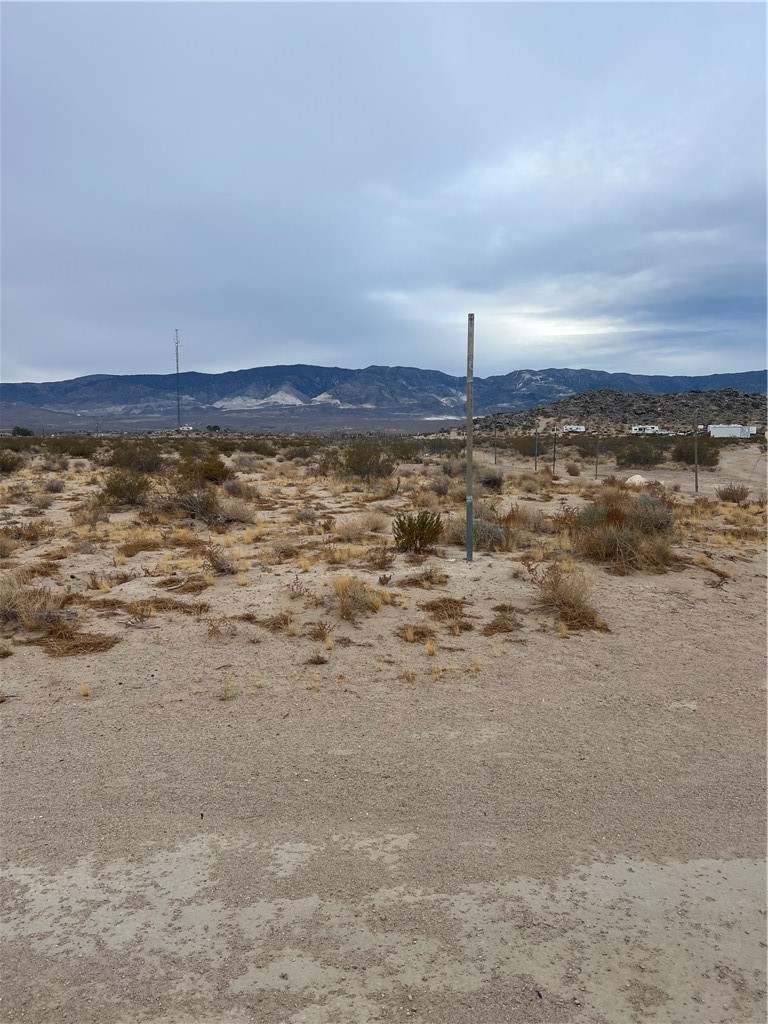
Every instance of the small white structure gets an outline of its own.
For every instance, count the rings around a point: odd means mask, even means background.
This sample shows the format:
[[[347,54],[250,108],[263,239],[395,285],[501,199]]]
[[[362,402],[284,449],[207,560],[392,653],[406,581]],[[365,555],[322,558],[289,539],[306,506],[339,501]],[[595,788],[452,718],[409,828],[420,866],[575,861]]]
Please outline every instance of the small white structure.
[[[585,425],[581,425],[565,424],[562,429],[563,433],[583,433],[587,431]]]
[[[711,437],[721,438],[732,437],[744,439],[749,437],[756,432],[756,428],[753,428],[739,424],[710,424],[708,430]]]
[[[631,434],[636,435],[657,435],[665,433],[661,428],[655,425],[636,425],[631,427]]]

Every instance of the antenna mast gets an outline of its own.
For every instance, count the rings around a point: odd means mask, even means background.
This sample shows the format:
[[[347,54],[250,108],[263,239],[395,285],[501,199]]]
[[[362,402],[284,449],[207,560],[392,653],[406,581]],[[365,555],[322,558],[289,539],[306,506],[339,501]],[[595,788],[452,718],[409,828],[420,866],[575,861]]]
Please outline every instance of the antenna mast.
[[[179,370],[179,333],[177,328],[175,331],[175,349],[176,371],[176,386],[177,408],[177,429],[181,430],[180,397]]]

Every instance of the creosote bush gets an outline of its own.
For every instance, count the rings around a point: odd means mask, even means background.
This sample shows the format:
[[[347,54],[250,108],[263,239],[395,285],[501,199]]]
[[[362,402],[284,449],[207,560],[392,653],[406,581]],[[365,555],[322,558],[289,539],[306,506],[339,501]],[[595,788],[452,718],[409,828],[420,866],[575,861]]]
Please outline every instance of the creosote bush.
[[[363,439],[353,442],[345,447],[342,456],[342,468],[346,475],[359,477],[365,480],[389,476],[394,469],[395,461],[393,454],[371,440]]]
[[[138,473],[150,474],[158,472],[163,466],[162,452],[156,442],[146,439],[138,441],[117,443],[113,449],[109,465],[115,468],[129,470]]]
[[[0,451],[0,473],[9,474],[19,469],[25,461],[23,456],[8,449],[4,449]]]
[[[145,502],[153,486],[153,482],[145,473],[141,473],[128,469],[114,469],[106,476],[103,493],[106,499],[119,505],[139,505]]]
[[[422,510],[417,513],[402,513],[397,515],[394,520],[392,530],[397,549],[403,552],[412,552],[419,553],[434,545],[439,539],[443,531],[443,523],[441,514]]]

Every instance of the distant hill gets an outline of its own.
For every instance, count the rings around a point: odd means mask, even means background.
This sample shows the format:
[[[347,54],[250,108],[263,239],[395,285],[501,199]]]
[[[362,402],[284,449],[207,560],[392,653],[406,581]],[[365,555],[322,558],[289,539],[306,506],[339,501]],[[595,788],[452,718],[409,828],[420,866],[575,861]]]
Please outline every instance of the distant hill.
[[[196,426],[211,422],[256,429],[267,419],[299,429],[321,418],[330,422],[345,419],[447,419],[464,417],[466,378],[410,367],[371,366],[360,370],[299,364],[259,367],[218,374],[186,372],[179,375],[183,422]],[[3,426],[48,418],[53,426],[58,417],[98,420],[105,425],[131,426],[140,422],[172,426],[176,421],[176,375],[93,375],[57,382],[0,384],[1,421]],[[635,375],[594,370],[549,368],[542,370],[522,370],[474,380],[475,412],[480,415],[496,412],[516,412],[586,392],[656,395],[695,391],[709,392],[729,388],[742,392],[765,395],[766,371],[688,377]]]
[[[492,429],[494,425],[506,429],[532,429],[537,422],[555,425],[582,424],[589,430],[607,426],[630,426],[634,424],[653,424],[665,429],[689,429],[696,420],[700,423],[737,423],[761,426],[766,423],[766,400],[764,395],[724,388],[716,391],[696,390],[675,394],[628,393],[610,389],[591,391],[539,406],[533,410],[517,413],[500,413],[477,420],[479,429]]]

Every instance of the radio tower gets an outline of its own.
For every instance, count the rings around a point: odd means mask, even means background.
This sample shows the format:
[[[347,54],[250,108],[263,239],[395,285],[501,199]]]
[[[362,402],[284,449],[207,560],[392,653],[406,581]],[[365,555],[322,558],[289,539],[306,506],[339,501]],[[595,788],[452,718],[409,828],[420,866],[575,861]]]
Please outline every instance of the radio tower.
[[[175,331],[175,349],[176,371],[176,386],[177,408],[177,430],[181,430],[180,397],[179,370],[179,333],[177,328]]]

